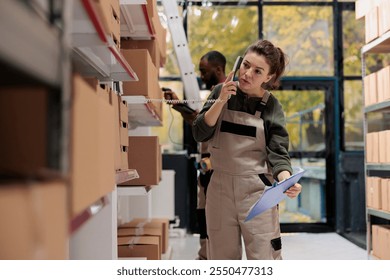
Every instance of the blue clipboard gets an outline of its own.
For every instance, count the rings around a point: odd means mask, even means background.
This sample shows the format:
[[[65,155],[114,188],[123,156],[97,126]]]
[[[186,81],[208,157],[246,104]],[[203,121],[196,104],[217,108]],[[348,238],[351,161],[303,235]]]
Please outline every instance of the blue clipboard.
[[[299,181],[305,172],[305,170],[298,168],[293,175],[286,179],[278,183],[275,183],[271,186],[267,186],[263,193],[260,197],[258,201],[252,206],[245,220],[245,222],[250,220],[256,216],[271,208],[275,206],[287,197],[285,191]]]

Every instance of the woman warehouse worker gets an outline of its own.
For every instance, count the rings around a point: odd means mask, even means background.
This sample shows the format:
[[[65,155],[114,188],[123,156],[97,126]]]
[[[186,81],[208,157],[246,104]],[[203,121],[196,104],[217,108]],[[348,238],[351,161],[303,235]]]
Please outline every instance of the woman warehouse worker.
[[[193,123],[193,134],[196,141],[201,142],[209,140],[209,148],[211,164],[214,171],[208,189],[206,204],[206,214],[208,241],[209,259],[241,259],[242,255],[241,236],[244,241],[247,259],[281,259],[281,244],[278,206],[274,207],[246,222],[244,221],[251,207],[258,199],[264,190],[265,185],[271,185],[274,180],[281,181],[291,176],[292,169],[288,152],[289,138],[285,125],[285,117],[281,104],[268,90],[278,88],[286,63],[286,56],[281,49],[266,40],[259,40],[248,47],[244,55],[238,74],[238,81],[233,81],[234,71],[230,73],[224,83],[217,85],[209,96],[215,102],[207,102]],[[297,183],[286,191],[287,196],[294,199],[301,191],[301,185]]]

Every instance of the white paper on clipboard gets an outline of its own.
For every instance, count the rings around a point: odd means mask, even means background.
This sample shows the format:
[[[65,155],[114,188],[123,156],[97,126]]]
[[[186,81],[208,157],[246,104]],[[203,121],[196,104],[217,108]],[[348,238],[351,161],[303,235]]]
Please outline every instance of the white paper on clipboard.
[[[267,187],[259,199],[251,208],[245,220],[245,222],[251,219],[265,211],[281,202],[281,201],[287,197],[287,196],[284,192],[289,188],[299,181],[305,172],[302,168],[296,168],[293,175],[286,179],[282,181],[271,186]]]

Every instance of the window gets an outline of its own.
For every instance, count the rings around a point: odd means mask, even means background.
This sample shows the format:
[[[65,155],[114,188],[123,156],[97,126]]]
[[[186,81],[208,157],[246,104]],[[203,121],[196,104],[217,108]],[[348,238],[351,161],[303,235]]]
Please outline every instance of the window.
[[[290,61],[286,74],[289,76],[333,76],[334,67],[333,46],[333,20],[331,7],[305,6],[264,6],[263,13],[264,17],[263,22],[263,32],[264,38],[273,42],[284,50],[289,57]]]

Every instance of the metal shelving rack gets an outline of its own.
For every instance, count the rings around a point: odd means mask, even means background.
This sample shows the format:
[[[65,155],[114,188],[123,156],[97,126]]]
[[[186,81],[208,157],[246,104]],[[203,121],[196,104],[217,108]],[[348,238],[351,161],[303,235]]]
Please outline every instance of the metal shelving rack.
[[[367,54],[390,53],[390,31],[387,32],[369,43],[362,47],[361,51],[362,63],[362,78],[366,77],[366,64],[365,59]],[[366,207],[367,235],[367,249],[368,259],[371,255],[372,245],[371,227],[372,223],[372,217],[375,217],[390,221],[390,212],[373,209]],[[366,141],[366,136],[368,132],[368,114],[373,113],[381,113],[385,112],[390,111],[390,100],[386,100],[381,102],[364,107],[364,127],[365,143]],[[379,164],[367,163],[365,159],[365,177],[369,176],[384,177],[390,177],[390,164]],[[363,88],[363,102],[365,102],[364,99],[364,85]]]
[[[3,39],[0,43],[0,66],[4,67],[0,72],[3,75],[0,84],[5,85],[20,85],[39,84],[55,90],[60,100],[51,111],[57,111],[60,116],[59,125],[54,127],[50,126],[48,137],[54,141],[57,149],[48,155],[58,170],[64,177],[68,177],[69,167],[69,161],[71,85],[71,72],[75,71],[86,77],[95,77],[101,81],[107,83],[138,80],[137,75],[126,61],[110,36],[105,33],[102,25],[91,0],[53,1],[54,9],[47,3],[43,13],[37,13],[43,7],[36,7],[27,1],[4,0],[1,4],[0,15],[0,35]],[[114,191],[100,198],[81,213],[69,221],[69,251],[71,259],[117,259],[117,202],[118,196],[140,196],[147,195],[150,190],[149,186],[133,186],[131,187],[115,187]],[[140,177],[135,169],[130,169],[116,172],[116,184],[131,180]],[[145,0],[131,0],[131,4],[146,4]],[[140,104],[146,108],[145,101],[136,101],[136,105]],[[152,113],[152,120],[161,123]]]

